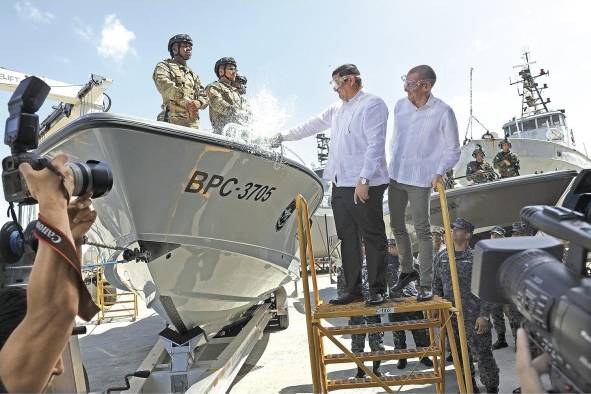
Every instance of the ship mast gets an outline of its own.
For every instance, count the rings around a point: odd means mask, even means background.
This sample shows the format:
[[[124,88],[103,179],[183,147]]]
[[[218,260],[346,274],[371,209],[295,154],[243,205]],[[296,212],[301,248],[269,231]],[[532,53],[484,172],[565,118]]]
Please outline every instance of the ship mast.
[[[329,144],[330,138],[323,133],[316,134],[317,144],[317,157],[319,164],[319,168],[324,168],[327,160],[328,160]]]
[[[465,138],[463,144],[465,145],[468,141],[473,139],[473,133],[472,135],[473,127],[473,121],[477,122],[485,131],[486,129],[486,134],[490,134],[490,132],[473,114],[473,72],[474,68],[470,66],[469,79],[469,116],[466,129]],[[470,138],[467,138],[469,134]]]
[[[518,73],[519,79],[515,81],[510,81],[510,85],[517,85],[517,92],[522,99],[521,112],[521,118],[530,115],[549,112],[547,104],[551,102],[550,98],[544,99],[541,92],[549,87],[544,83],[541,87],[536,81],[538,78],[549,75],[549,71],[540,68],[539,74],[534,76],[532,73],[530,66],[536,63],[535,61],[529,61],[529,52],[525,50],[522,57],[526,62],[523,64],[514,66],[514,68],[518,68],[522,69]]]

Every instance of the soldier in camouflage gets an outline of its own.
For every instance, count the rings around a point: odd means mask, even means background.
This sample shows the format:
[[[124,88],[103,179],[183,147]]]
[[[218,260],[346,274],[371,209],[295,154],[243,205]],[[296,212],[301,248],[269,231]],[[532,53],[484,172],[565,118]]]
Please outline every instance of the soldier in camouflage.
[[[238,74],[236,74],[236,78],[233,84],[233,86],[237,88],[238,93],[243,97],[246,95],[247,85],[247,79],[244,75]]]
[[[498,169],[501,178],[506,178],[510,177],[519,176],[519,172],[520,166],[517,156],[513,153],[509,151],[512,146],[511,142],[504,138],[499,144],[499,146],[502,150],[498,152],[493,161],[494,168]]]
[[[388,251],[386,271],[387,282],[390,292],[390,298],[413,297],[417,295],[416,285],[413,280],[400,291],[394,291],[394,287],[398,281],[398,275],[400,263],[394,238],[388,241]],[[411,320],[420,320],[424,319],[423,312],[417,311],[416,312],[396,313],[392,313],[388,315],[390,322],[397,322]],[[424,329],[411,330],[416,347],[430,347],[428,335],[428,331]],[[406,349],[406,331],[394,331],[393,336],[394,344],[396,349]],[[421,363],[429,367],[433,366],[432,360],[425,356],[420,359]],[[407,365],[407,359],[398,359],[397,366],[398,369],[404,369]]]
[[[434,256],[442,250],[445,249],[445,245],[444,240],[445,232],[443,228],[439,226],[431,226],[430,232],[431,232],[433,243],[433,252]]]
[[[383,332],[367,334],[371,352],[384,351]],[[351,325],[359,325],[381,323],[381,318],[378,314],[373,316],[359,316],[351,317],[348,324]],[[364,352],[366,334],[351,334],[351,352],[358,353]],[[337,297],[343,296],[346,290],[345,277],[342,267],[339,267],[337,271]],[[369,291],[367,269],[364,257],[361,273],[362,273],[362,292],[364,299],[369,300]],[[373,361],[373,371],[376,375],[381,376],[379,370],[381,361]],[[356,377],[361,378],[365,377],[365,373],[362,369],[358,367]]]
[[[476,184],[481,183],[489,182],[494,180],[496,176],[494,170],[490,164],[484,161],[485,154],[483,150],[481,145],[477,144],[477,148],[473,151],[472,156],[476,159],[468,163],[466,171],[466,179]]]
[[[247,87],[247,78],[243,75],[237,73],[235,83],[232,85],[237,88],[241,101],[241,111],[238,115],[239,123],[243,125],[249,124],[252,119],[252,111],[246,95]]]
[[[474,226],[463,218],[457,218],[452,225],[452,236],[454,244],[459,285],[464,318],[465,329],[469,348],[470,366],[473,362],[472,352],[477,356],[480,380],[486,387],[487,392],[498,393],[499,379],[499,370],[492,353],[492,338],[489,320],[491,309],[491,304],[479,299],[471,291],[471,283],[473,260],[473,250],[468,246]],[[436,255],[433,264],[433,293],[454,302],[448,252],[444,250]],[[456,339],[456,343],[460,354],[460,344],[456,318],[452,322]],[[474,378],[474,368],[471,374]],[[475,393],[478,388],[474,385]]]
[[[198,111],[207,108],[208,101],[198,75],[188,67],[187,62],[191,57],[193,44],[190,36],[186,34],[179,34],[174,36],[169,40],[168,47],[171,59],[165,59],[156,65],[153,75],[154,82],[163,99],[162,110],[156,120],[199,129],[200,125]]]
[[[210,119],[214,133],[219,134],[223,132],[225,126],[230,123],[239,124],[245,124],[246,122],[243,106],[243,96],[236,85],[237,68],[237,64],[234,58],[230,57],[223,57],[216,62],[214,68],[218,80],[210,84],[206,88],[206,93],[210,104],[209,113]]]

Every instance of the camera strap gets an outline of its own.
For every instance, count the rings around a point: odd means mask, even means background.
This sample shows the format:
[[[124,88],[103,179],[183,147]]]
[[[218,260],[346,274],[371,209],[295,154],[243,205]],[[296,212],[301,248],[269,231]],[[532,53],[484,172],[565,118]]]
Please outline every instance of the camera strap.
[[[65,260],[76,273],[79,279],[79,293],[78,316],[87,321],[91,320],[94,315],[99,311],[83,281],[81,271],[81,263],[75,246],[64,234],[47,223],[47,221],[40,214],[34,229],[34,234],[37,239],[44,242],[49,246]]]
[[[64,183],[65,179],[64,175],[60,172],[53,166],[49,160],[45,163],[46,168],[47,168],[60,178],[60,187],[61,191],[65,198],[67,202],[70,202],[71,197]]]

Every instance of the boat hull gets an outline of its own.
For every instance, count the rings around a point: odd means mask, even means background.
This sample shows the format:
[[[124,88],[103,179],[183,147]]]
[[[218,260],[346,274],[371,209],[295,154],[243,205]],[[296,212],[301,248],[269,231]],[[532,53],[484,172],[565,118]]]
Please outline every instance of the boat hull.
[[[476,233],[486,231],[495,226],[510,226],[513,222],[520,221],[520,209],[528,205],[555,205],[573,178],[577,175],[577,171],[569,170],[533,175],[526,175],[480,184],[448,190],[446,192],[450,222],[461,216],[474,224]],[[438,193],[432,193],[430,200],[430,220],[432,225],[442,226],[441,206]],[[409,209],[407,209],[406,222],[414,237],[413,220]],[[384,204],[385,220],[388,229],[390,223],[387,204]]]
[[[299,193],[307,199],[313,213],[323,196],[322,184],[315,174],[301,165],[288,160],[277,160],[271,153],[205,132],[199,132],[179,126],[108,114],[91,114],[77,120],[44,141],[39,150],[45,153],[67,152],[76,162],[91,159],[106,161],[112,167],[114,178],[113,190],[106,196],[93,201],[99,216],[89,235],[95,241],[143,251],[149,255],[147,260],[109,266],[108,276],[116,286],[134,291],[181,332],[199,326],[210,335],[237,318],[246,310],[266,297],[299,272],[293,258],[297,248],[294,207],[294,198]],[[119,253],[105,255],[106,250],[101,250],[103,260],[121,259]]]

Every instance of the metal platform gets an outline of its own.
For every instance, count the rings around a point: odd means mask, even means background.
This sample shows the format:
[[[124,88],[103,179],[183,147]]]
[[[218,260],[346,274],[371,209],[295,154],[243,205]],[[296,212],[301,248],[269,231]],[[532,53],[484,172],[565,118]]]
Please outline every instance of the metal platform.
[[[314,256],[310,224],[310,217],[305,199],[301,195],[296,197],[296,206],[299,246],[311,372],[314,392],[326,393],[333,390],[379,387],[390,393],[394,392],[390,386],[402,386],[408,384],[434,383],[437,393],[445,393],[445,342],[448,337],[459,389],[461,393],[472,392],[473,388],[468,363],[468,354],[453,246],[449,251],[455,304],[458,308],[454,308],[451,302],[437,296],[428,301],[418,302],[413,298],[405,298],[395,299],[377,306],[369,306],[362,301],[343,305],[326,304],[320,299],[315,270],[307,271],[308,261],[313,261]],[[350,334],[361,334],[377,332],[412,330],[415,329],[428,329],[430,346],[413,349],[404,349],[357,353],[353,353],[335,337]],[[365,366],[364,361],[373,361],[406,359],[430,357],[433,364],[433,372],[421,373],[412,372],[394,377],[379,376],[373,371]],[[424,319],[392,323],[382,323],[359,325],[331,326],[325,319],[402,313],[422,311]],[[328,379],[327,364],[353,363],[366,374],[367,378],[345,379]],[[446,244],[453,245],[444,188],[440,182],[438,189],[441,200],[442,214],[446,232]],[[451,320],[452,314],[456,315],[459,332],[463,364],[462,368]],[[342,352],[335,354],[325,354],[324,338],[333,343]],[[310,289],[309,279],[311,277],[312,289]]]

